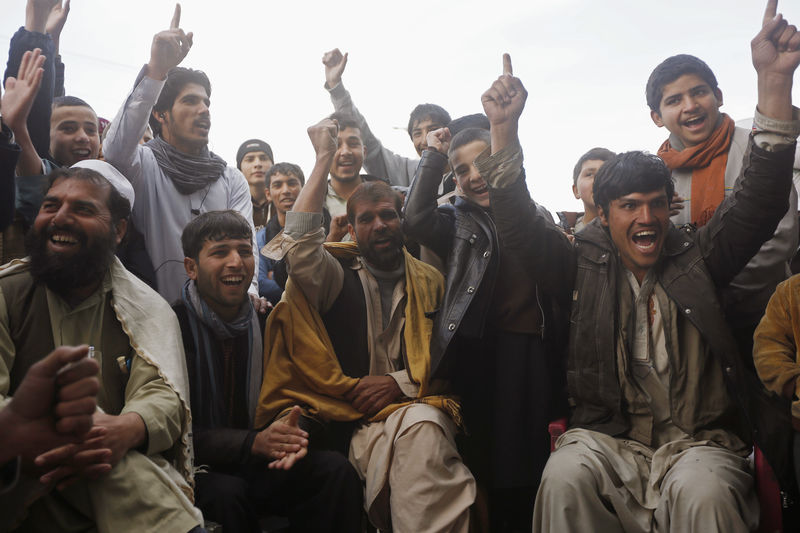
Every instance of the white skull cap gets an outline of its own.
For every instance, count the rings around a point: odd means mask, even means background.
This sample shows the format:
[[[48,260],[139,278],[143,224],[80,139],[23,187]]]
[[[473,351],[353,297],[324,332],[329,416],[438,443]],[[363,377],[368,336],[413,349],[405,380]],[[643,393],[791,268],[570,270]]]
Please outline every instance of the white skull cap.
[[[118,192],[130,202],[131,208],[133,208],[135,197],[134,189],[130,183],[116,168],[104,161],[96,159],[87,159],[76,163],[70,168],[86,168],[97,172],[107,179]]]

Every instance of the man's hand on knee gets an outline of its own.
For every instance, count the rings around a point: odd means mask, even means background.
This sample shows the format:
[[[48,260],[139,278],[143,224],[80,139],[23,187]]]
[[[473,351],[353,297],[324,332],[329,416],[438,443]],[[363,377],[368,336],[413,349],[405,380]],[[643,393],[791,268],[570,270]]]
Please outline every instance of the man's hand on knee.
[[[364,414],[371,416],[379,412],[384,408],[402,396],[402,392],[395,379],[390,376],[365,376],[359,380],[359,383],[347,394],[346,399],[352,404],[355,409]]]
[[[110,449],[112,453],[110,461],[112,466],[116,465],[129,450],[138,448],[146,442],[146,427],[141,417],[135,413],[127,413],[117,416],[97,412],[94,416],[94,427],[103,427],[106,431],[102,443],[103,447]]]

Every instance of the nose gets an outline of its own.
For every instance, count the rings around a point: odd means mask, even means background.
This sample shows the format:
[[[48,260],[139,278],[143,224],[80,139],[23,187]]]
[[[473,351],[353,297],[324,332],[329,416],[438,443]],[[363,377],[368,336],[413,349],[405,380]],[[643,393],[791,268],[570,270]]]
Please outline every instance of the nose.
[[[86,132],[84,128],[79,128],[76,133],[75,140],[76,142],[81,143],[88,143],[89,141],[89,136]]]
[[[692,96],[687,96],[684,100],[684,111],[689,112],[695,110],[698,106],[699,104],[697,100]]]
[[[52,225],[61,226],[67,225],[71,221],[71,217],[68,205],[65,203],[60,206],[58,210],[54,215],[51,220]]]
[[[233,251],[228,254],[226,266],[233,268],[238,268],[243,264],[243,260],[241,256],[238,251]]]
[[[652,224],[656,221],[652,210],[650,206],[646,204],[642,205],[640,212],[639,222],[643,224]]]

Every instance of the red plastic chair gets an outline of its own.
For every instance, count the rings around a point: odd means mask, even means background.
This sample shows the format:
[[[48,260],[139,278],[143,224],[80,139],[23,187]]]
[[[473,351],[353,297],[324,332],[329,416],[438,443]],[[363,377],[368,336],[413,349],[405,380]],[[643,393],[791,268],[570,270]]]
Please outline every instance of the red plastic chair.
[[[759,448],[755,445],[754,450],[755,484],[760,506],[761,515],[758,533],[783,533],[781,501],[780,489],[774,473]],[[550,423],[548,427],[551,439],[551,454],[554,450],[556,441],[566,430],[566,419],[560,419]]]
[[[754,450],[755,481],[761,512],[760,522],[758,533],[779,533],[783,532],[782,514],[780,489],[775,475],[771,467],[766,460],[759,448],[755,445]]]

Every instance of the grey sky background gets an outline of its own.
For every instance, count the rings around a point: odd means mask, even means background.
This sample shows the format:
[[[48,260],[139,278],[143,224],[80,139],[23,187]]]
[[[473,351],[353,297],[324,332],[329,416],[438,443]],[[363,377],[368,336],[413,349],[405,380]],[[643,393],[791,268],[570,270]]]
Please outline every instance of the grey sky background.
[[[271,144],[277,161],[297,162],[308,174],[315,158],[305,129],[333,110],[324,84],[323,53],[335,47],[350,53],[344,83],[375,134],[394,152],[417,157],[405,130],[410,110],[418,103],[431,102],[444,106],[454,117],[482,111],[480,95],[501,72],[501,53],[510,52],[515,72],[530,92],[520,126],[520,138],[525,151],[528,186],[534,198],[552,211],[580,209],[571,192],[572,167],[580,154],[597,145],[620,151],[637,149],[655,152],[668,134],[651,122],[643,91],[650,71],[667,56],[686,52],[704,59],[715,72],[724,96],[723,110],[737,120],[751,116],[756,102],[756,75],[750,61],[750,41],[760,28],[765,2],[761,0],[619,0],[483,1],[470,0],[382,2],[359,0],[327,2],[316,0],[287,2],[184,0],[181,27],[195,33],[194,46],[182,65],[204,70],[212,81],[211,149],[234,166],[236,149],[243,140],[257,136]],[[113,119],[142,65],[147,62],[152,36],[169,25],[175,3],[162,0],[75,0],[61,40],[61,54],[66,67],[66,92],[87,100],[103,118]],[[0,37],[5,44],[24,21],[25,0],[1,0]],[[791,23],[800,23],[800,3],[783,1],[778,8]]]

